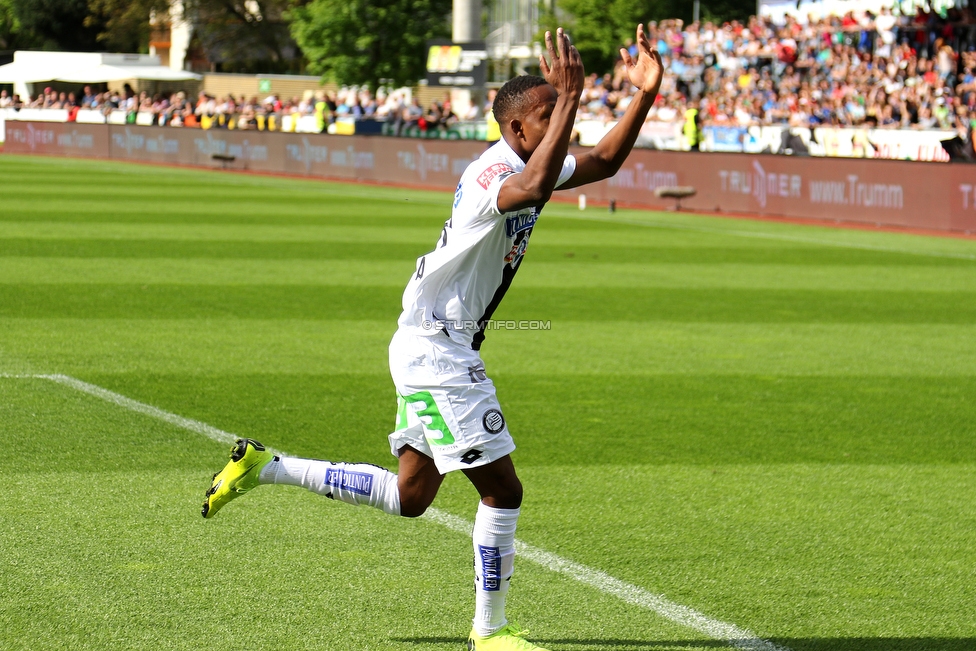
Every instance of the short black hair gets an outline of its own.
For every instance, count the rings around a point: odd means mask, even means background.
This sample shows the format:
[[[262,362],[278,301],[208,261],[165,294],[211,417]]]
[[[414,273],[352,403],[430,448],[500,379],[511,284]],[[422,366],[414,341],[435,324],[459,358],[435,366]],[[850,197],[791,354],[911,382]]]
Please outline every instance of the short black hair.
[[[548,83],[544,78],[532,75],[522,75],[514,78],[505,83],[498,91],[492,107],[494,117],[500,126],[508,124],[512,119],[519,118],[527,108],[528,90]]]

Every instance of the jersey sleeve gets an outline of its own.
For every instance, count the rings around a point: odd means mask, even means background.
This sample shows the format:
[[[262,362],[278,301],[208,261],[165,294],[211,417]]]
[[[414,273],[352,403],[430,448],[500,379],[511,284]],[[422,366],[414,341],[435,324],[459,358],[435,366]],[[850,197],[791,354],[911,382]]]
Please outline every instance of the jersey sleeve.
[[[482,173],[478,175],[475,181],[479,189],[484,191],[482,202],[482,214],[488,214],[501,215],[496,202],[502,185],[505,180],[516,173],[515,169],[507,162],[496,162],[487,167]]]
[[[477,205],[474,212],[481,217],[501,215],[497,202],[501,187],[505,180],[517,173],[512,165],[504,161],[496,161],[481,170],[478,174],[468,178],[467,182],[462,184],[456,197],[456,202],[461,202],[465,194],[470,192],[476,199]],[[568,154],[565,158],[556,183],[556,188],[566,183],[575,172],[577,163],[574,155]]]
[[[571,154],[566,155],[555,186],[557,188],[564,184],[572,177],[575,172],[577,163],[575,157]],[[491,209],[494,214],[501,214],[497,206],[497,198],[503,181],[516,172],[512,170],[500,176],[492,187],[491,196]]]
[[[575,156],[571,154],[567,154],[555,186],[557,189],[568,181],[574,174],[577,166],[577,162]]]

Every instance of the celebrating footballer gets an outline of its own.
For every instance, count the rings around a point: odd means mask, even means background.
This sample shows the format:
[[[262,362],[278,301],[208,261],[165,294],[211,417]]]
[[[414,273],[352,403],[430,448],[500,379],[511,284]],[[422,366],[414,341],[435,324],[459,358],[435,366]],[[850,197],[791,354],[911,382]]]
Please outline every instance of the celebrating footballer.
[[[505,615],[505,605],[514,569],[515,536],[523,492],[511,455],[516,446],[480,354],[488,324],[523,262],[530,236],[552,192],[584,185],[613,176],[629,154],[660,87],[664,71],[660,55],[651,47],[641,24],[636,29],[637,59],[620,50],[631,83],[638,89],[624,115],[598,145],[581,155],[567,153],[583,87],[584,71],[579,54],[562,28],[545,34],[546,55],[539,57],[542,76],[519,76],[507,82],[497,93],[493,109],[503,137],[465,170],[455,192],[452,212],[431,252],[420,258],[405,290],[397,329],[389,348],[390,371],[398,394],[395,432],[389,435],[391,453],[398,458],[398,474],[370,464],[325,461],[277,456],[252,439],[239,439],[224,470],[214,476],[203,506],[203,517],[211,518],[231,500],[261,484],[293,484],[346,503],[371,505],[395,516],[418,517],[431,505],[447,472],[462,471],[480,494],[473,535],[476,586],[473,624],[467,644],[471,651],[539,651]]]

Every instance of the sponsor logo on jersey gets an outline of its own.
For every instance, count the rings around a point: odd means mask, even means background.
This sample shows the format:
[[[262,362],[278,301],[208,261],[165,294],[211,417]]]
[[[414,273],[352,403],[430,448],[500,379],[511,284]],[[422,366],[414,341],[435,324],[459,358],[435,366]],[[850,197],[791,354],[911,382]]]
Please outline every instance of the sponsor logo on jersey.
[[[493,408],[486,411],[483,416],[483,426],[486,431],[492,434],[496,434],[502,431],[505,426],[505,421],[500,411]]]
[[[482,174],[477,177],[477,181],[483,189],[487,189],[493,180],[503,175],[514,173],[514,169],[507,163],[496,163],[487,168]]]
[[[536,209],[532,209],[531,211],[514,215],[506,219],[506,235],[510,238],[514,237],[519,233],[533,227],[537,221],[539,213]]]
[[[482,588],[486,591],[499,591],[501,579],[501,556],[499,547],[488,547],[479,545],[478,549],[482,572]]]
[[[463,193],[462,190],[462,184],[460,181],[457,186],[454,198],[453,208],[457,208],[461,201]]]
[[[504,262],[514,268],[524,256],[527,249],[528,242],[528,238],[526,237],[514,243],[510,251],[505,257]]]
[[[326,473],[325,484],[334,487],[344,489],[363,495],[367,495],[371,494],[373,475],[368,473],[346,471],[341,468],[329,468]]]

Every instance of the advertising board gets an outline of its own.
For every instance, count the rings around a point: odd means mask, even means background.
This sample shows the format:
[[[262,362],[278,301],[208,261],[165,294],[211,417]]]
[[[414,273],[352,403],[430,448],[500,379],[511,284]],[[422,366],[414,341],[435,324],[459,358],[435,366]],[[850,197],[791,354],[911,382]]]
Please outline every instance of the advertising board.
[[[673,201],[656,197],[656,188],[692,185],[697,194],[681,202],[684,208],[706,212],[725,212],[821,220],[832,220],[925,229],[976,232],[976,165],[761,155],[634,150],[614,177],[579,189],[555,193],[569,199],[585,193],[590,204],[609,201],[661,209],[673,207]],[[405,138],[187,129],[156,127],[9,122],[4,152],[102,158],[319,177],[453,190],[465,168],[484,151],[484,143],[476,141],[420,140]],[[585,155],[590,149],[574,148],[574,154]]]
[[[109,158],[108,135],[105,126],[70,123],[48,122],[28,122],[10,120],[6,122],[6,141],[4,147],[5,152],[52,155],[74,157]]]

